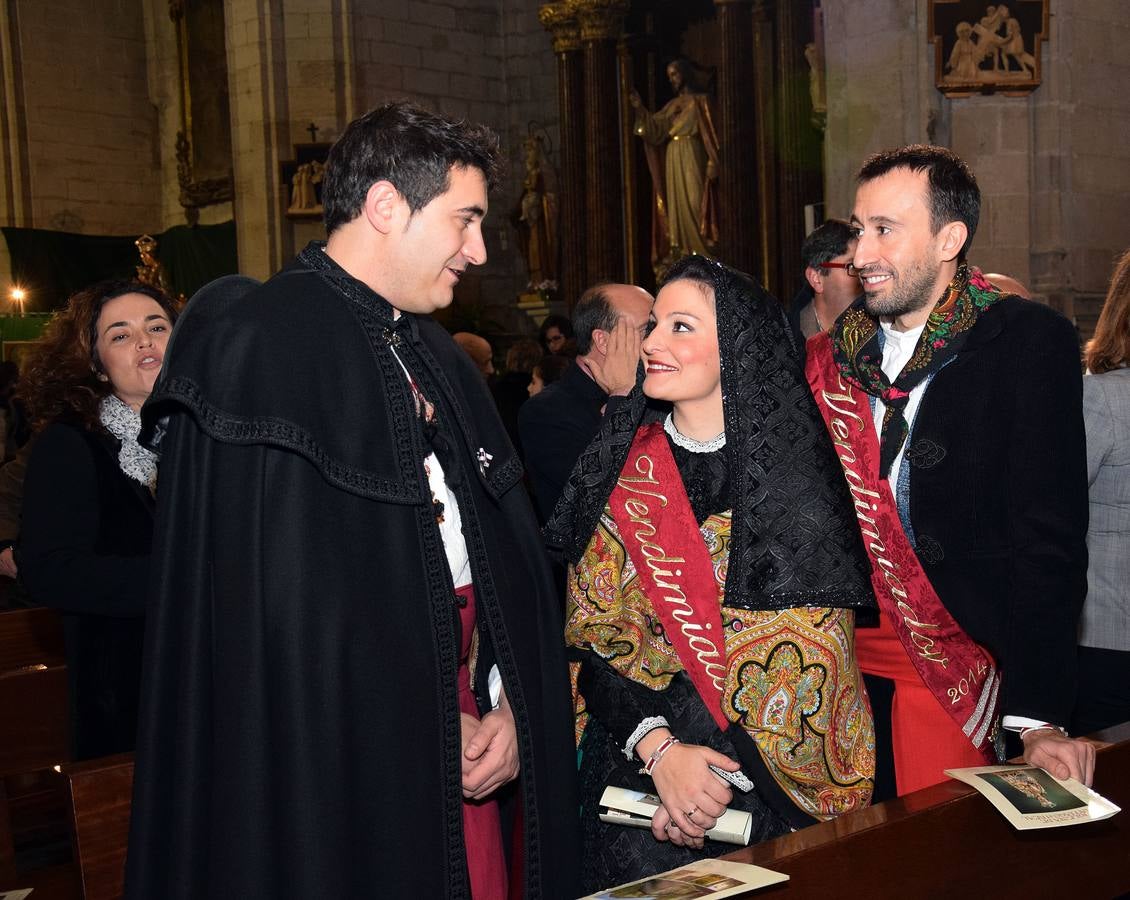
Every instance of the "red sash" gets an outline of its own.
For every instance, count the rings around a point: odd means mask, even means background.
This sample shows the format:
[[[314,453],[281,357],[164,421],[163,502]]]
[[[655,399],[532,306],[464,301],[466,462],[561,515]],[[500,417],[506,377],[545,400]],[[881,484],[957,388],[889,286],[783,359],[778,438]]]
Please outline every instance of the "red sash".
[[[996,763],[991,739],[998,716],[999,673],[990,654],[970,638],[948,612],[929,581],[904,532],[888,481],[878,478],[879,442],[867,393],[843,376],[833,357],[830,335],[819,334],[808,341],[806,375],[843,469],[872,569],[872,583],[882,614],[887,617],[923,683],[989,763]]]
[[[720,612],[721,593],[715,577],[713,565],[690,505],[686,491],[660,424],[653,423],[638,430],[609,502],[612,515],[641,584],[643,594],[649,600],[679,658],[719,728],[724,731],[730,725],[722,711],[722,690],[726,675],[726,652]]]

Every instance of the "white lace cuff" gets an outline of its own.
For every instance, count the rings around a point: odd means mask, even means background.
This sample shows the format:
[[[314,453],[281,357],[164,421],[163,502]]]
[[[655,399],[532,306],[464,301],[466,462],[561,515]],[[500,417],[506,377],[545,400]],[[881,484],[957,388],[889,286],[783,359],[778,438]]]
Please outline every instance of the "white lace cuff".
[[[669,727],[668,721],[662,716],[650,717],[643,719],[631,735],[625,744],[623,752],[628,760],[634,760],[635,749],[639,741],[651,731],[661,727]]]

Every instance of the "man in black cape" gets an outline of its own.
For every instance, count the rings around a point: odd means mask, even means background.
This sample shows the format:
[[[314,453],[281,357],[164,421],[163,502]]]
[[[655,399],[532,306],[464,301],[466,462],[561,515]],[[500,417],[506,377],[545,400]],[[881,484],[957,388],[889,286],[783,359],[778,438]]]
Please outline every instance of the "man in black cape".
[[[144,412],[144,439],[162,453],[126,893],[130,898],[282,897],[471,897],[463,805],[500,797],[512,896],[575,897],[577,809],[570,701],[557,603],[516,457],[484,384],[468,358],[426,314],[451,303],[453,287],[468,266],[486,260],[481,225],[496,167],[497,141],[487,130],[452,122],[405,104],[391,104],[352,122],[330,153],[323,187],[328,243],[313,243],[265,285],[248,288],[246,279],[216,283],[195,296],[169,346],[164,371]],[[473,582],[474,634],[467,667],[480,721],[461,713],[457,686],[468,588],[459,579]]]

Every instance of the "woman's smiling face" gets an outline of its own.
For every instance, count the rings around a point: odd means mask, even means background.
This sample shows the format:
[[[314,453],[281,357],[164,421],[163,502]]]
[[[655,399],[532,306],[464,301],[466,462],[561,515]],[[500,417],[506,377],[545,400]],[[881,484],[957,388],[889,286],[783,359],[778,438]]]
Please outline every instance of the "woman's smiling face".
[[[647,396],[676,403],[701,401],[716,396],[721,404],[720,368],[717,323],[712,287],[685,278],[664,286],[656,299],[649,322],[650,332],[643,342],[641,350],[646,373],[642,389]]]

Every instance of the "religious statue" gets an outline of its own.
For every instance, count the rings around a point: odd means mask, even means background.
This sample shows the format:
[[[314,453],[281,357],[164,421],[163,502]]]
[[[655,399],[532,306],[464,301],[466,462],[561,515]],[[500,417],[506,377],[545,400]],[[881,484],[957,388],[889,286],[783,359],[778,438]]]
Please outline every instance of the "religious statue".
[[[151,235],[143,234],[134,242],[140,256],[140,264],[136,266],[137,280],[142,283],[158,289],[167,294],[174,295],[168,283],[162,263],[155,255],[157,242]],[[187,300],[182,292],[176,295],[179,303],[183,305]]]
[[[958,22],[954,30],[956,37],[945,66],[944,82],[968,84],[983,83],[996,83],[1035,78],[1036,63],[1034,56],[1026,51],[1020,22],[1011,15],[1007,5],[988,5],[985,15],[975,24],[968,21]]]
[[[557,174],[547,155],[543,137],[539,134],[532,134],[524,140],[525,158],[525,173],[522,192],[515,221],[523,254],[527,262],[529,274],[529,289],[537,291],[551,289],[556,286],[557,272]]]
[[[827,104],[823,54],[820,45],[815,42],[810,42],[805,45],[804,55],[809,67],[809,88],[812,111],[811,122],[818,130],[823,131],[826,124]]]
[[[635,113],[634,132],[644,140],[654,193],[652,249],[652,260],[658,275],[678,258],[691,253],[711,256],[718,238],[717,213],[718,143],[707,95],[695,81],[693,64],[683,58],[669,63],[666,72],[676,96],[654,114],[645,108],[638,93],[633,90],[629,99]]]
[[[1025,50],[1020,23],[1016,18],[1009,17],[1005,23],[1006,34],[1001,44],[1001,48],[1005,58],[1005,64],[1008,68],[1008,60],[1013,60],[1021,70],[1029,77],[1035,77],[1035,58]]]
[[[292,189],[290,205],[288,209],[289,213],[312,213],[319,214],[323,211],[317,196],[317,186],[322,182],[324,175],[324,165],[316,159],[298,166],[292,179]]]

